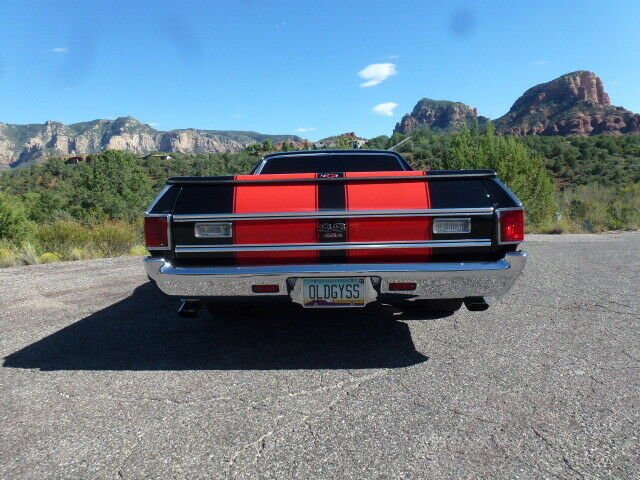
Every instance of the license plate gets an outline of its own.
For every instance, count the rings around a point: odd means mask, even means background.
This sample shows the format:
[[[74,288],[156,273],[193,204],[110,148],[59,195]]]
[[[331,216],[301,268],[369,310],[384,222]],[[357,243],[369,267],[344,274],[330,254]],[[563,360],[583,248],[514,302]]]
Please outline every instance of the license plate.
[[[363,307],[365,304],[365,278],[303,278],[303,306],[308,308],[329,307]]]

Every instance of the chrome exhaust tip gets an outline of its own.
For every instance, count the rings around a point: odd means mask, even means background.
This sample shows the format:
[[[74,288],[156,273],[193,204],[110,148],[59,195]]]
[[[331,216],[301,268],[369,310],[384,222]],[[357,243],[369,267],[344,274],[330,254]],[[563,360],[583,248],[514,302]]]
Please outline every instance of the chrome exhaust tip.
[[[177,313],[179,317],[184,318],[194,318],[198,317],[202,310],[203,310],[204,306],[200,301],[196,300],[181,300],[181,303],[178,309]]]

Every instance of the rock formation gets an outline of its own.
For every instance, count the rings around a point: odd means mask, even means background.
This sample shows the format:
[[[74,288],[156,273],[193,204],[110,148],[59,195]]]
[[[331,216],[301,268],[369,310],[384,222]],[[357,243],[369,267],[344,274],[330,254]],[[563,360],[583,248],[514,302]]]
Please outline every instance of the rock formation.
[[[269,138],[275,143],[285,141],[301,142],[302,138],[292,135],[266,135],[254,132],[236,131],[222,131],[187,129],[167,131],[160,131],[131,117],[121,117],[114,120],[98,120],[68,125],[53,121],[49,121],[44,124],[18,125],[0,123],[0,168],[33,164],[51,156],[81,155],[100,152],[109,149],[120,149],[140,154],[144,154],[155,151],[189,153],[237,152],[249,145]]]

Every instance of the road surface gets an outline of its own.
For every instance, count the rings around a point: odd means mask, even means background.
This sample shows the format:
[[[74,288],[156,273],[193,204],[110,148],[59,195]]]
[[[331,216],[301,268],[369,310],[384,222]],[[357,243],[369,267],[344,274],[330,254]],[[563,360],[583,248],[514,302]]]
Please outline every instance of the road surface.
[[[640,478],[640,285],[640,233],[594,235],[532,236],[524,247],[531,255],[523,276],[509,295],[495,302],[487,312],[460,311],[447,318],[419,318],[385,306],[359,311],[305,311],[295,308],[265,308],[231,321],[214,323],[207,315],[189,321],[175,317],[175,304],[162,298],[146,281],[139,258],[120,258],[0,269],[0,479],[270,478],[275,479],[436,479],[541,479]]]

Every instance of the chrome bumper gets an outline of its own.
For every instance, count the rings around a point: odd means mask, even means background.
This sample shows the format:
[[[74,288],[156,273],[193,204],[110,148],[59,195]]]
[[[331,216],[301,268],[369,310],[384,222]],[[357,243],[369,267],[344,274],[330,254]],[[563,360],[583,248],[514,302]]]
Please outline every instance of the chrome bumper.
[[[508,291],[523,271],[527,255],[525,251],[507,253],[503,260],[484,262],[466,262],[391,264],[337,264],[207,267],[176,267],[161,258],[148,257],[144,261],[146,273],[165,294],[186,298],[221,297],[253,297],[284,296],[295,291],[298,280],[305,277],[368,277],[379,295],[402,295],[412,299],[460,298],[475,296],[500,296]],[[254,293],[251,286],[257,284],[277,284],[281,288],[279,293]],[[412,282],[418,284],[415,291],[390,291],[389,284],[396,282]],[[292,296],[294,302],[300,300]]]

